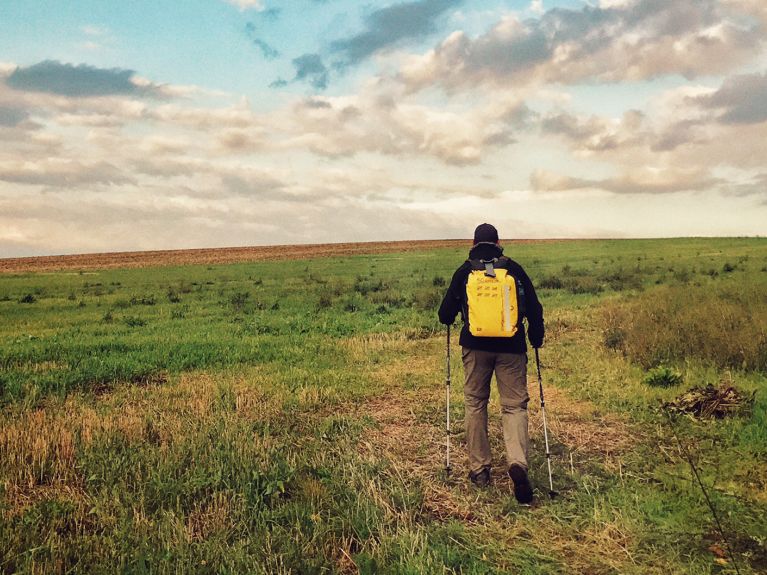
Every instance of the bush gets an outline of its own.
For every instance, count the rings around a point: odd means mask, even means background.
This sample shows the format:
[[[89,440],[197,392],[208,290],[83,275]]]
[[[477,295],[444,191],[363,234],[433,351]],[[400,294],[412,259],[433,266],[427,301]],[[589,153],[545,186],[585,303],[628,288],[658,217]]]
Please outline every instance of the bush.
[[[140,317],[134,316],[126,316],[124,319],[125,324],[130,327],[140,327],[146,325],[146,321]]]
[[[172,288],[169,288],[167,293],[167,297],[170,303],[178,303],[182,300],[178,292]]]
[[[561,279],[557,276],[549,276],[542,279],[538,284],[540,288],[547,289],[563,289],[563,283]]]
[[[673,369],[666,366],[659,366],[649,371],[643,379],[643,384],[654,387],[672,387],[681,384],[683,380],[681,373]]]
[[[443,287],[446,285],[446,281],[444,277],[440,276],[435,276],[432,281],[432,285],[436,287]]]
[[[566,279],[565,286],[571,294],[596,294],[602,292],[603,290],[602,286],[595,278],[587,276],[577,276]]]
[[[622,350],[624,349],[626,334],[624,330],[618,327],[612,326],[604,330],[604,344],[608,349],[615,350]]]
[[[417,309],[425,311],[436,311],[441,303],[442,297],[439,291],[433,288],[420,288],[415,291],[413,295],[413,304]]]
[[[28,293],[19,299],[19,303],[26,304],[30,304],[34,303],[38,300],[37,299],[33,294],[29,293]]]
[[[642,277],[633,271],[626,271],[621,268],[616,271],[604,274],[599,277],[599,280],[607,285],[611,289],[615,291],[621,291],[631,289],[640,289],[642,286]]]
[[[229,297],[229,302],[237,311],[241,311],[251,296],[249,292],[237,292]]]
[[[754,370],[767,370],[767,291],[761,286],[750,284],[726,285],[710,284],[706,286],[661,286],[645,292],[624,304],[610,303],[603,308],[603,324],[606,347],[621,350],[632,360],[647,368],[694,358],[718,367]]]
[[[130,300],[130,305],[144,305],[151,306],[156,304],[156,298],[152,295],[148,295],[150,296],[132,297]]]

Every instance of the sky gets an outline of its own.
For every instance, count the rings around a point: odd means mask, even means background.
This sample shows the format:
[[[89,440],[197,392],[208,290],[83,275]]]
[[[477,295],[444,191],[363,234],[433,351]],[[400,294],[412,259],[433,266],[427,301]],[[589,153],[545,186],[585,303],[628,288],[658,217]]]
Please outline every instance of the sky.
[[[764,0],[425,0],[356,2],[348,0],[122,0],[0,0],[0,257],[135,250],[360,241],[469,238],[477,223],[493,222],[503,238],[727,236],[765,235],[767,228],[767,5]]]

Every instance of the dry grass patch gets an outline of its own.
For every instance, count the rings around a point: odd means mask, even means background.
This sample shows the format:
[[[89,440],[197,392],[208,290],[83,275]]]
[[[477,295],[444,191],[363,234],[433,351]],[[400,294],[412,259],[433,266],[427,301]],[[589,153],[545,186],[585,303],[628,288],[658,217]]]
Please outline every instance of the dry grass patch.
[[[131,445],[152,444],[162,451],[204,426],[209,426],[225,412],[231,412],[230,416],[253,421],[270,419],[280,414],[284,402],[268,392],[268,382],[256,374],[226,380],[205,373],[183,374],[165,386],[142,388],[128,386],[89,399],[78,395],[73,395],[64,400],[49,399],[41,408],[30,410],[10,408],[0,414],[0,473],[5,499],[11,513],[20,513],[35,502],[56,496],[65,500],[82,501],[86,499],[83,487],[84,480],[77,468],[77,453],[104,438],[118,436]],[[322,401],[323,393],[307,393],[306,402]]]

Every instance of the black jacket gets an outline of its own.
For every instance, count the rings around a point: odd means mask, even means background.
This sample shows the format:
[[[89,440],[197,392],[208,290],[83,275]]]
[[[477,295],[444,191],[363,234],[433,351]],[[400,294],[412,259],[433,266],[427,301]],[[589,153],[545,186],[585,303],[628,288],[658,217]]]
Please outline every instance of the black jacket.
[[[542,307],[537,297],[532,283],[522,267],[510,258],[505,268],[517,279],[521,281],[525,296],[525,316],[528,320],[529,340],[533,347],[541,347],[544,337],[544,324]],[[496,352],[525,353],[527,349],[525,341],[525,328],[520,317],[517,333],[512,338],[489,337],[475,337],[469,331],[467,318],[463,317],[464,322],[461,332],[459,342],[461,346],[485,351]],[[447,325],[451,325],[460,311],[463,315],[467,306],[466,283],[472,266],[467,260],[454,274],[449,287],[440,306],[438,313],[440,322]],[[481,259],[488,260],[500,257],[504,251],[499,246],[485,243],[474,246],[469,253],[469,259]]]

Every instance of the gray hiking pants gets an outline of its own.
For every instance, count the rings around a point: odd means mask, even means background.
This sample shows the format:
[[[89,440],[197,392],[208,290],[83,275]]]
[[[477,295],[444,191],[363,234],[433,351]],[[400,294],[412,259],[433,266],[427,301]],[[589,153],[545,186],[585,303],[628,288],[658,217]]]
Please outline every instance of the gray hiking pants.
[[[464,387],[466,436],[470,470],[476,472],[491,465],[491,456],[488,435],[488,420],[487,407],[490,394],[491,379],[494,371],[499,391],[507,466],[515,463],[527,468],[528,430],[527,406],[529,399],[527,388],[527,354],[485,352],[464,347],[462,351],[465,379]]]

